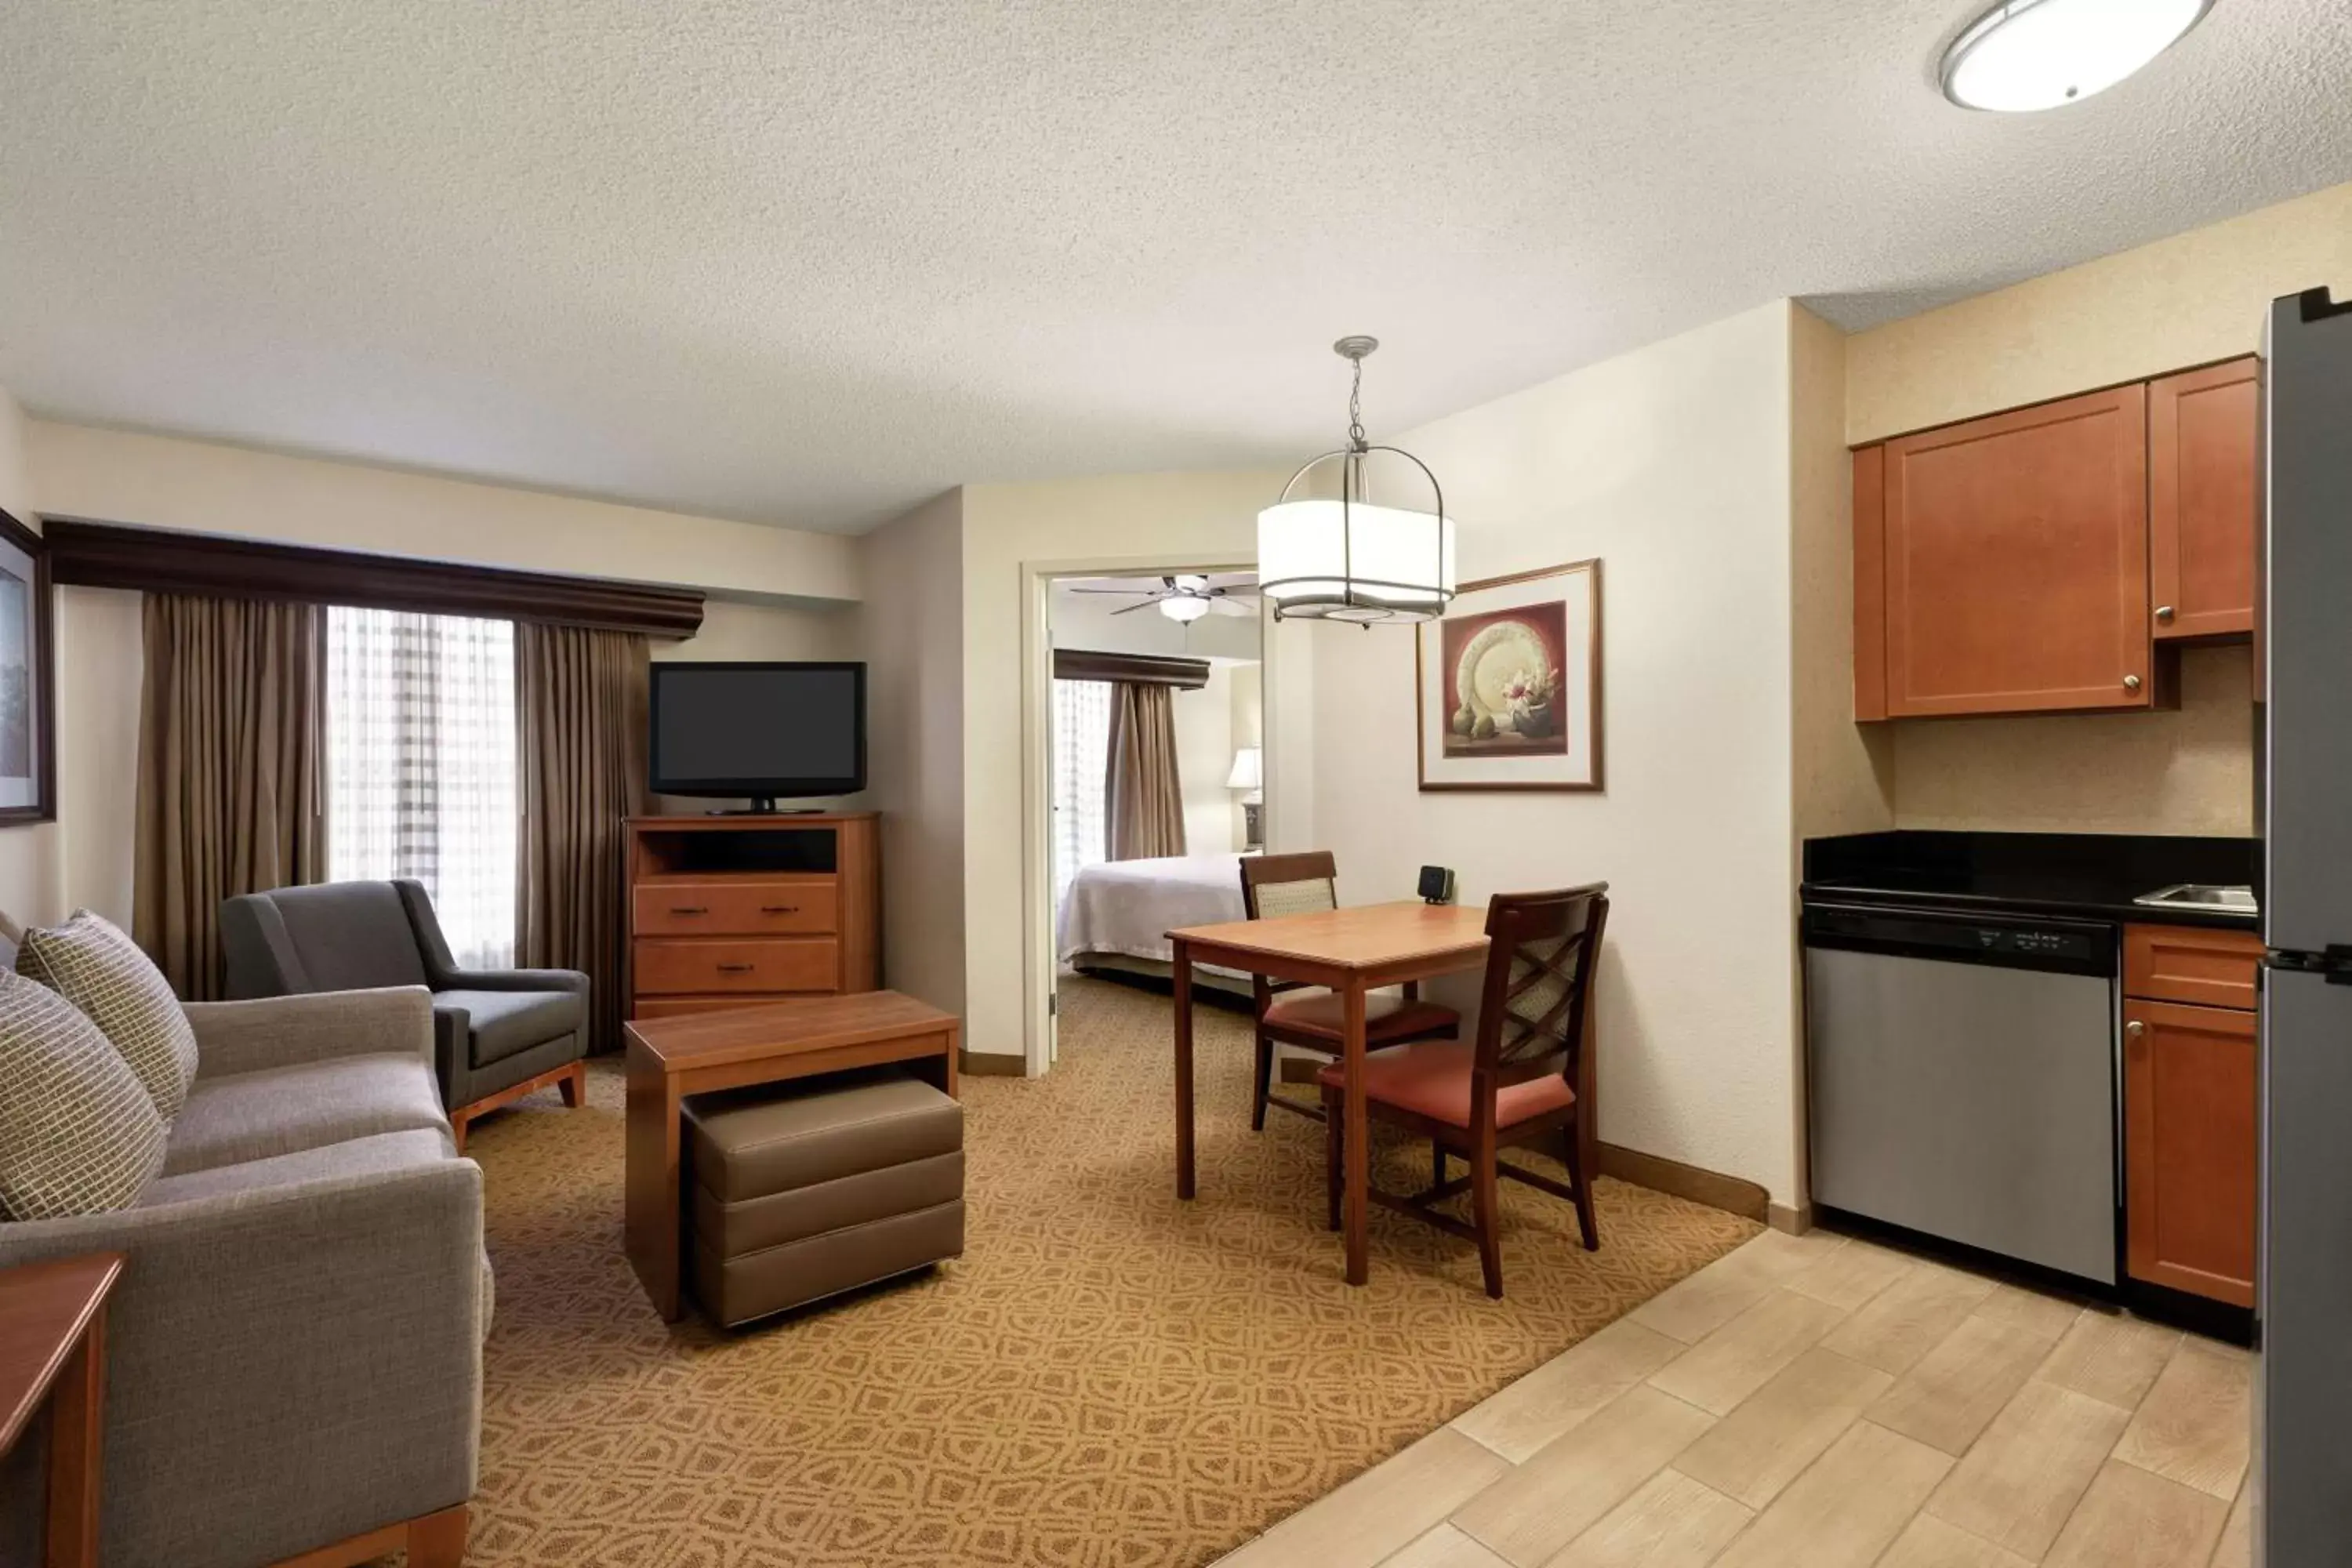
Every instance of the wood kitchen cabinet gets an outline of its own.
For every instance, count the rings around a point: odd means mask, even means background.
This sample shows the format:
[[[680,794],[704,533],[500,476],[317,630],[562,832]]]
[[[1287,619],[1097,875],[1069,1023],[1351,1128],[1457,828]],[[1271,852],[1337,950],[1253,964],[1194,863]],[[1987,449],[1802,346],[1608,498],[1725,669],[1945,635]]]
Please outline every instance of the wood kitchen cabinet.
[[[2251,637],[2255,578],[2259,423],[2258,364],[2252,357],[1892,438],[1853,450],[1855,715],[1857,720],[2048,711],[2128,711],[2171,704],[2179,644]]]
[[[2149,599],[2147,386],[2136,384],[1893,439],[1855,455],[1857,718],[2149,708],[2158,695]]]
[[[2126,929],[2124,1074],[2126,1161],[2126,1272],[2136,1279],[2243,1307],[2252,1304],[2258,1179],[2258,1017],[2252,1005],[2260,942],[2250,933],[2182,927],[2133,926]],[[2206,1005],[2166,998],[2189,994],[2249,997],[2245,1007]]]
[[[2251,635],[2253,616],[2258,486],[2259,362],[2250,357],[2158,379],[2148,385],[2150,576],[2154,637],[2161,640]]]

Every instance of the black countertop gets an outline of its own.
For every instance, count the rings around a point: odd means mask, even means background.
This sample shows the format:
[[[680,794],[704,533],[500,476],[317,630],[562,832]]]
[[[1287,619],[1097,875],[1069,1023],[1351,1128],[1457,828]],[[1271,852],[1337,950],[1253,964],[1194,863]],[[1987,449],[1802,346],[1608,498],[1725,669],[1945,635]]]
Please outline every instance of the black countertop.
[[[2179,882],[2256,886],[2257,841],[2248,838],[2154,836],[1897,831],[1806,840],[1801,893],[1806,900],[1911,905],[1998,912],[2072,915],[2135,921],[2189,924],[2251,931],[2259,928],[2257,914],[2211,909],[2136,906],[2134,898]]]

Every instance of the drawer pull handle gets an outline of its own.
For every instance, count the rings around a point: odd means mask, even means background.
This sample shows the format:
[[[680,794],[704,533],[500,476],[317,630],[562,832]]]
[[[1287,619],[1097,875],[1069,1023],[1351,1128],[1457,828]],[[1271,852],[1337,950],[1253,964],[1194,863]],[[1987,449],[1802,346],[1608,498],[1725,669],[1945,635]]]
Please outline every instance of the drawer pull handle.
[[[791,906],[767,905],[761,907],[761,912],[771,914],[787,914],[798,912],[799,906]]]
[[[675,915],[700,915],[709,913],[708,906],[672,906],[669,912]]]
[[[719,973],[750,973],[756,967],[751,963],[723,963],[716,965]]]

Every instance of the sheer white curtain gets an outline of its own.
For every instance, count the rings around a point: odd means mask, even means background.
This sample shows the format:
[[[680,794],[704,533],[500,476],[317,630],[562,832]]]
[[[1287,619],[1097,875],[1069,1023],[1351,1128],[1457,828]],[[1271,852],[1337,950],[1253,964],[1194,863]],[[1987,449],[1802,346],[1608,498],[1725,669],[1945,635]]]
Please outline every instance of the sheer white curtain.
[[[517,808],[514,631],[510,622],[331,606],[328,617],[327,760],[330,879],[415,878],[425,885],[458,965],[468,969],[510,966],[516,940]]]
[[[1054,857],[1056,911],[1060,909],[1070,884],[1079,869],[1107,858],[1106,799],[1111,688],[1107,682],[1056,679],[1054,684]]]

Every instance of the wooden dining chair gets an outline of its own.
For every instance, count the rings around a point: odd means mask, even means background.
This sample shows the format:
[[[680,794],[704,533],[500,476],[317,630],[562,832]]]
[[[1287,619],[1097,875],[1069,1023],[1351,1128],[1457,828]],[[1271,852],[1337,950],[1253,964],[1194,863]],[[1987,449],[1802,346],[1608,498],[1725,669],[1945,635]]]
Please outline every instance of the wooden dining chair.
[[[1367,1120],[1386,1121],[1433,1142],[1434,1184],[1409,1197],[1370,1189],[1370,1198],[1477,1244],[1487,1295],[1502,1297],[1496,1178],[1507,1176],[1572,1202],[1587,1251],[1600,1247],[1587,1160],[1592,1129],[1594,1069],[1591,1003],[1608,905],[1606,883],[1557,891],[1495,896],[1485,926],[1490,942],[1475,1041],[1417,1044],[1365,1062]],[[1326,1121],[1329,1226],[1339,1228],[1343,1162],[1342,1076],[1335,1066],[1319,1072]],[[1499,1149],[1550,1142],[1561,1153],[1570,1179],[1566,1184],[1499,1160]],[[1475,1224],[1468,1226],[1432,1206],[1468,1190]],[[1469,1174],[1447,1180],[1449,1152],[1469,1162]]]
[[[1253,976],[1255,1044],[1252,1131],[1263,1131],[1266,1108],[1274,1104],[1316,1121],[1325,1114],[1317,1106],[1272,1094],[1274,1047],[1281,1043],[1337,1058],[1343,1053],[1341,998],[1328,989]],[[1246,917],[1253,920],[1329,910],[1336,908],[1336,859],[1328,850],[1241,858],[1241,882]],[[1368,1052],[1423,1039],[1454,1037],[1461,1020],[1454,1009],[1421,1000],[1417,984],[1407,984],[1400,994],[1383,992],[1366,997],[1366,1044]]]

